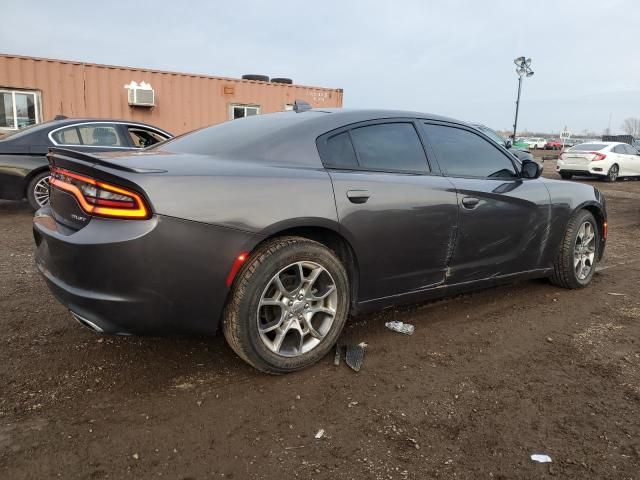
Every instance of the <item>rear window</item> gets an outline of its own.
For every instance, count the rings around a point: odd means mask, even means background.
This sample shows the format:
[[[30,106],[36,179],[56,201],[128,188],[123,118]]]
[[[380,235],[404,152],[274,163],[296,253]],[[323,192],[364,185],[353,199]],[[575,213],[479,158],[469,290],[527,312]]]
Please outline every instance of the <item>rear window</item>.
[[[589,143],[583,143],[585,144],[580,144],[573,147],[568,150],[573,151],[598,151],[603,149],[607,147],[607,145],[605,144]]]
[[[215,155],[230,152],[249,143],[254,143],[300,122],[311,119],[315,112],[307,112],[300,114],[292,112],[284,112],[264,115],[257,115],[226,122],[191,132],[174,138],[170,140],[149,148],[151,150],[158,148],[170,152],[209,155]]]

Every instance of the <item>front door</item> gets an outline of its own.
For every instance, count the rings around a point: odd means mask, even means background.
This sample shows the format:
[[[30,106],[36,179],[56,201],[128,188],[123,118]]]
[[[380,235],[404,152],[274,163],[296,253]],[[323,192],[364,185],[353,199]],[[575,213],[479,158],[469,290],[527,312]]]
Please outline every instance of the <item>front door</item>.
[[[550,195],[541,180],[520,178],[517,163],[508,153],[485,137],[471,129],[447,124],[425,123],[427,143],[434,152],[440,167],[456,188],[460,206],[459,228],[447,282],[452,284],[478,280],[547,267],[541,264],[550,224]]]

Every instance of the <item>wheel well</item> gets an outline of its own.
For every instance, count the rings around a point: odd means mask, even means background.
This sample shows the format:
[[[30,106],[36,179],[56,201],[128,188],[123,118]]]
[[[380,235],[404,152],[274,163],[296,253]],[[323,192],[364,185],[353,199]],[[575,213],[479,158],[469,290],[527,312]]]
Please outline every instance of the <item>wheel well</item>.
[[[28,198],[28,191],[29,185],[34,177],[39,174],[49,170],[49,166],[44,166],[46,167],[39,168],[34,170],[30,172],[29,173],[25,178],[24,192],[23,193],[25,198]]]
[[[583,209],[589,211],[594,217],[598,226],[599,231],[601,240],[604,236],[605,230],[605,218],[603,213],[601,209],[594,205],[588,205],[583,207]],[[598,245],[598,259],[600,259],[602,255],[602,241],[600,241]]]
[[[277,232],[266,239],[265,240],[286,236],[294,236],[306,238],[322,244],[334,252],[346,268],[351,287],[351,298],[352,308],[355,307],[358,292],[359,270],[357,259],[353,248],[347,240],[340,234],[330,229],[322,227],[296,227]]]

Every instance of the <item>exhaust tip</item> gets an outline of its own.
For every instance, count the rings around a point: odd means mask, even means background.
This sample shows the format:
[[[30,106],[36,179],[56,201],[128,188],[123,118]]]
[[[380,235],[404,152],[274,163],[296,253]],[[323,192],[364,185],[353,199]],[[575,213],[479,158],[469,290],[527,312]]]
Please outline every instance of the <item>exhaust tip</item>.
[[[104,330],[99,326],[95,323],[83,317],[72,311],[71,312],[71,313],[74,319],[80,324],[86,328],[98,333],[104,333]]]

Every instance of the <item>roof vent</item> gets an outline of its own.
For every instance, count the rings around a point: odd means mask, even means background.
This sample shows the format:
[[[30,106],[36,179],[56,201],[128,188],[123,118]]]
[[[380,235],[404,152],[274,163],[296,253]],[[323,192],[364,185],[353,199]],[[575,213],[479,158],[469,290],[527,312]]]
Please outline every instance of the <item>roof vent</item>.
[[[143,81],[139,84],[133,81],[123,87],[128,90],[128,104],[131,106],[136,106],[151,107],[155,106],[155,93],[151,85]]]
[[[245,80],[261,81],[265,82],[269,82],[269,77],[265,75],[251,74],[246,74],[241,76],[241,78]]]

